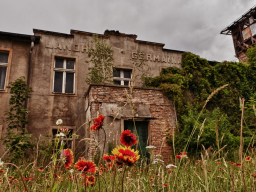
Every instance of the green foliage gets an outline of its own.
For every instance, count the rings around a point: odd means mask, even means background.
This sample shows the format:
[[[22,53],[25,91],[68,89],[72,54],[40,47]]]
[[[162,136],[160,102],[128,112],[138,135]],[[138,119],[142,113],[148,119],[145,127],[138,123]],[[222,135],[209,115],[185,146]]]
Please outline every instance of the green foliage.
[[[113,62],[114,64],[113,52],[112,47],[106,43],[103,39],[99,39],[97,35],[94,35],[88,50],[88,56],[90,59],[88,63],[91,62],[94,66],[91,68],[89,68],[89,72],[87,75],[86,79],[86,83],[90,84],[93,83],[99,83],[112,82],[113,74]]]
[[[183,54],[182,61],[182,69],[172,68],[163,69],[160,76],[146,79],[146,85],[149,86],[162,88],[164,93],[168,96],[169,99],[174,100],[177,112],[179,134],[176,135],[175,147],[184,145],[192,131],[192,124],[196,122],[197,117],[209,95],[219,87],[228,84],[230,85],[221,90],[211,98],[206,107],[206,111],[203,111],[201,119],[198,123],[201,124],[204,118],[210,118],[206,122],[204,131],[198,143],[197,141],[199,125],[197,125],[197,129],[189,149],[190,151],[194,151],[203,144],[207,147],[211,146],[216,148],[215,142],[216,136],[214,132],[215,127],[213,119],[211,124],[210,120],[215,118],[217,111],[214,111],[218,109],[218,118],[222,117],[219,125],[220,130],[223,130],[225,134],[223,142],[233,147],[238,147],[237,138],[240,134],[240,129],[241,111],[239,105],[239,97],[245,98],[246,102],[245,112],[244,135],[244,144],[249,143],[255,129],[256,121],[255,115],[252,106],[256,103],[255,87],[256,89],[256,48],[254,47],[247,50],[248,64],[237,62],[231,62],[225,61],[221,63],[215,62],[208,62],[207,60],[188,52]],[[220,123],[224,120],[226,123]],[[220,140],[222,136],[220,131]],[[170,145],[173,142],[169,141]]]
[[[14,159],[14,160],[23,156],[25,153],[27,149],[32,149],[34,145],[31,141],[31,137],[32,135],[27,133],[26,129],[22,127],[28,123],[27,116],[28,112],[29,112],[24,106],[25,100],[29,98],[32,91],[32,89],[27,87],[25,80],[25,77],[21,77],[12,82],[11,81],[10,86],[6,87],[10,89],[11,97],[9,101],[10,109],[10,110],[5,113],[7,123],[8,123],[7,131],[6,135],[3,140],[4,140],[4,144],[6,145],[6,150],[10,150],[11,154],[10,153],[9,158]]]
[[[32,88],[27,88],[26,82],[25,81],[25,77],[21,77],[12,82],[11,82],[9,86],[6,87],[9,88],[10,88],[10,93],[12,94],[10,100],[9,99],[10,110],[5,113],[6,117],[7,117],[6,120],[8,123],[8,129],[21,129],[23,125],[28,123],[26,116],[28,114],[28,110],[24,107],[24,102],[29,98],[32,91]]]

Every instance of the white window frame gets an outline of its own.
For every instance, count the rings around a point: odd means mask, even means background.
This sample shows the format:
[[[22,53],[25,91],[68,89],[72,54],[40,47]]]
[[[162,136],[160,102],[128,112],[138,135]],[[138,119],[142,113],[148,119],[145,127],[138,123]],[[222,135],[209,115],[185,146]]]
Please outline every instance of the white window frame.
[[[121,81],[121,85],[124,85],[124,81],[129,81],[131,85],[132,83],[132,69],[127,69],[117,68],[115,69],[120,70],[120,77],[113,77],[113,81],[116,80]],[[130,71],[131,74],[131,78],[124,78],[124,71]],[[127,86],[126,84],[125,86]]]
[[[0,52],[4,53],[8,53],[9,54],[8,57],[8,62],[6,63],[0,63],[0,67],[6,67],[6,72],[4,84],[4,88],[2,89],[0,89],[0,92],[7,92],[6,86],[8,85],[9,80],[9,76],[11,64],[12,56],[12,49],[6,48],[0,48]]]
[[[75,75],[76,69],[76,60],[73,58],[69,58],[55,57],[54,60],[54,65],[53,82],[53,87],[52,92],[56,94],[75,94],[75,87],[76,81],[75,83],[76,77],[75,79],[76,73]],[[61,93],[59,92],[54,92],[55,75],[55,72],[63,72],[62,88],[62,92]],[[66,73],[74,73],[73,86],[73,93],[65,93],[66,79]],[[64,68],[57,68],[55,67],[56,63],[56,59],[62,59],[64,60],[63,67]],[[74,60],[74,69],[66,69],[66,66],[67,60]]]

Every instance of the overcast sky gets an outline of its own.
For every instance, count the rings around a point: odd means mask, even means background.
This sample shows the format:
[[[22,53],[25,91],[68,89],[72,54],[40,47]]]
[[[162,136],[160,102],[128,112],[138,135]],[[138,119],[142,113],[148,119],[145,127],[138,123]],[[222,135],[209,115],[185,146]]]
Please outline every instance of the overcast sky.
[[[103,34],[106,29],[113,30],[118,30],[123,33],[132,34],[136,34],[140,40],[164,43],[166,48],[192,52],[209,60],[215,60],[219,61],[228,60],[232,61],[236,60],[233,44],[231,36],[221,35],[219,32],[230,24],[256,4],[256,0],[1,0],[0,12],[2,16],[0,20],[0,31],[28,34],[33,34],[33,28],[65,33],[70,33],[70,29],[92,32]]]

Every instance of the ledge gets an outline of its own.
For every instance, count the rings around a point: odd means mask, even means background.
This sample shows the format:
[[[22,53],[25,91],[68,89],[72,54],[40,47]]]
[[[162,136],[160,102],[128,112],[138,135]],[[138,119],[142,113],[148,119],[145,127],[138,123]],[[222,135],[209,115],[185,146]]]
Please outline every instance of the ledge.
[[[102,83],[92,83],[91,85],[90,83],[88,90],[85,92],[84,97],[86,97],[89,93],[92,86],[98,86],[109,87],[124,88],[129,88],[129,86],[121,85],[110,84]],[[159,91],[163,90],[159,88],[148,87],[134,86],[133,89],[137,89],[148,90],[153,90]]]

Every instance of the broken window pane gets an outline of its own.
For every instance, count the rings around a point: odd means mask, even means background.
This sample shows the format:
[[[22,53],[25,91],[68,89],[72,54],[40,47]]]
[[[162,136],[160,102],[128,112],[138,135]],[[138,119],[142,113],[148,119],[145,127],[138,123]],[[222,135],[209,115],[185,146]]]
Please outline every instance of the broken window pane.
[[[67,60],[66,67],[66,69],[74,69],[74,65],[75,61],[73,60]]]
[[[6,75],[7,67],[0,67],[0,90],[3,90],[5,87],[5,83]]]
[[[66,82],[65,93],[73,93],[74,78],[74,73],[66,73]]]
[[[64,59],[56,59],[55,62],[55,68],[63,68]]]
[[[62,93],[62,88],[63,76],[63,72],[55,72],[54,81],[54,92],[57,93]]]
[[[8,63],[8,59],[9,53],[4,52],[0,52],[0,63]]]

